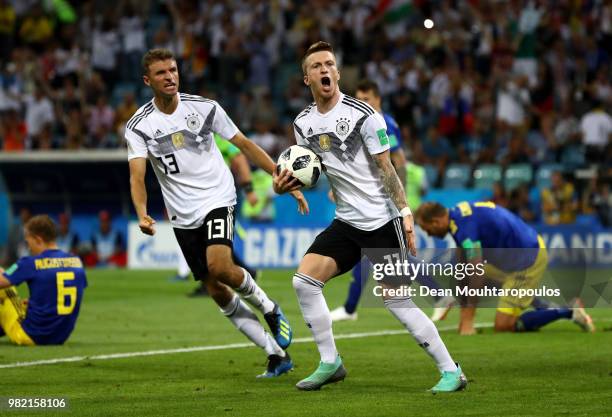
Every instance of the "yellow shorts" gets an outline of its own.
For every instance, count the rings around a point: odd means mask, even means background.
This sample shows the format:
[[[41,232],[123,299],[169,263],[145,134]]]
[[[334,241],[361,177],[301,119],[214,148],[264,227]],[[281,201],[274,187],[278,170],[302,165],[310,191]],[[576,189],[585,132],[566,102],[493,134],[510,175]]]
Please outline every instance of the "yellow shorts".
[[[546,247],[542,237],[538,235],[539,250],[534,264],[525,270],[508,273],[504,273],[497,270],[492,275],[504,275],[503,284],[503,289],[537,289],[546,271],[548,263],[548,256]],[[534,297],[502,296],[499,301],[497,311],[499,312],[517,317],[521,315],[523,311],[531,305]],[[490,265],[487,265],[487,272]]]
[[[0,325],[9,339],[14,343],[18,345],[29,346],[35,346],[34,342],[22,328],[21,323],[25,317],[25,310],[21,301],[14,287],[11,287],[6,289],[0,290]]]

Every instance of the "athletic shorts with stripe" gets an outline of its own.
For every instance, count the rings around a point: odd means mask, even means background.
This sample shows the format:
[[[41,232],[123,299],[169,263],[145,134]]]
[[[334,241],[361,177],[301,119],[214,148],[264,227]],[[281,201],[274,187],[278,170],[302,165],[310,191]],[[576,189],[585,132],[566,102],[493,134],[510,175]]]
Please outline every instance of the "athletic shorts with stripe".
[[[330,225],[318,235],[306,253],[312,253],[334,258],[340,271],[338,276],[352,269],[361,259],[363,250],[372,263],[386,262],[384,259],[371,259],[375,256],[368,256],[367,249],[380,249],[387,248],[396,250],[385,255],[396,253],[403,260],[407,259],[407,246],[401,217],[396,217],[378,229],[367,231],[356,228],[338,219],[334,219]],[[376,251],[379,256],[380,251]]]
[[[234,206],[226,207],[216,208],[209,212],[201,227],[194,229],[186,229],[174,228],[174,232],[182,252],[196,280],[203,280],[207,278],[208,272],[206,254],[206,247],[219,244],[228,246],[233,250],[234,218]]]

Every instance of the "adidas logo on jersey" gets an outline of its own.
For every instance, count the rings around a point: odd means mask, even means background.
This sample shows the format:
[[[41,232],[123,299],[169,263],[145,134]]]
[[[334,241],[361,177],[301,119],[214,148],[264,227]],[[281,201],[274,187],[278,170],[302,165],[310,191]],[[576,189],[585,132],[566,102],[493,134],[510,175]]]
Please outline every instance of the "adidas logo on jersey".
[[[154,134],[155,137],[162,136],[164,133],[159,129],[157,129]]]
[[[312,135],[313,134],[313,130],[311,126],[308,131],[308,135]]]

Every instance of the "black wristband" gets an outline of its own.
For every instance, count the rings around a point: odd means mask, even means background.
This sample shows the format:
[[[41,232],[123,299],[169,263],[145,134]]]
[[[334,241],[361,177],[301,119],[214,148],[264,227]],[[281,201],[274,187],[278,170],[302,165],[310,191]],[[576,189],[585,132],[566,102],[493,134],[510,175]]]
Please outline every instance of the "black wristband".
[[[241,184],[241,187],[245,193],[249,193],[253,191],[253,185],[252,181],[251,181]]]

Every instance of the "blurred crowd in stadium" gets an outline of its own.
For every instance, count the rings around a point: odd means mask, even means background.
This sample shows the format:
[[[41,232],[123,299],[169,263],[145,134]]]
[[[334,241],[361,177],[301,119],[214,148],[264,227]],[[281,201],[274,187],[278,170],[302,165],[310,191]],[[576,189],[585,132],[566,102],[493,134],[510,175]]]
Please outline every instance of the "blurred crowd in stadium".
[[[530,219],[530,185],[548,187],[549,194],[537,192],[542,205],[542,219],[551,223],[571,222],[580,211],[600,213],[601,223],[610,224],[611,109],[612,3],[601,0],[488,1],[478,0],[401,1],[357,0],[328,1],[260,0],[207,1],[171,0],[74,1],[0,0],[0,143],[3,150],[113,148],[124,146],[122,127],[150,92],[141,82],[140,57],[149,47],[168,47],[179,57],[182,91],[218,99],[241,129],[273,156],[293,142],[292,119],[312,99],[303,83],[299,61],[307,45],[325,38],[336,47],[345,92],[352,92],[358,80],[367,76],[379,85],[385,107],[399,122],[409,160],[426,167],[431,187],[475,187],[496,183],[494,199],[516,205],[524,218]],[[593,169],[579,196],[559,172],[572,179],[575,169],[587,167]],[[424,29],[423,19],[432,18],[435,27]],[[512,174],[522,181],[504,181]]]

